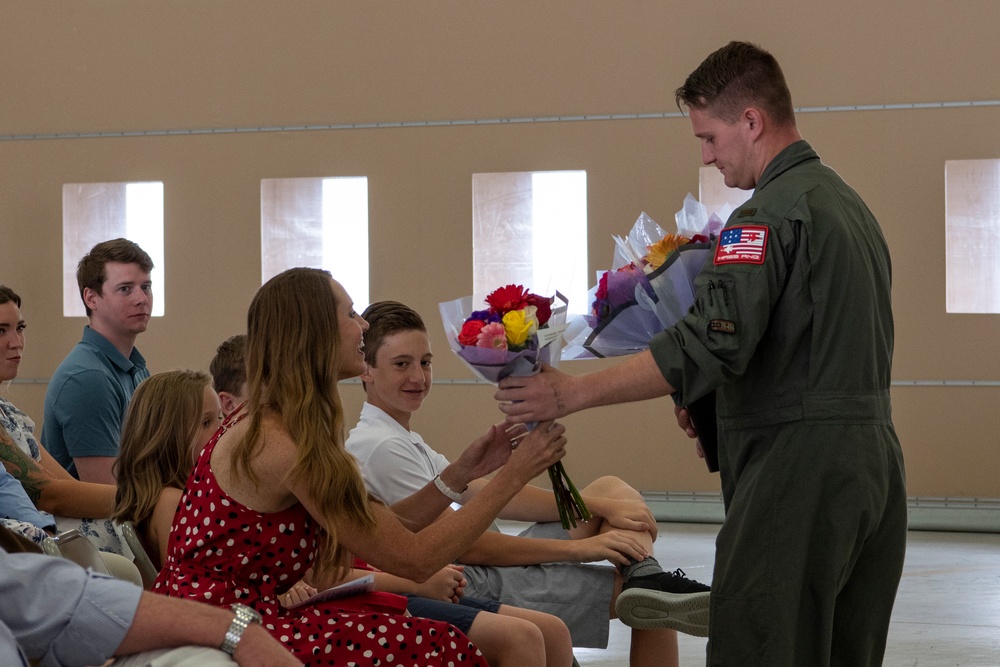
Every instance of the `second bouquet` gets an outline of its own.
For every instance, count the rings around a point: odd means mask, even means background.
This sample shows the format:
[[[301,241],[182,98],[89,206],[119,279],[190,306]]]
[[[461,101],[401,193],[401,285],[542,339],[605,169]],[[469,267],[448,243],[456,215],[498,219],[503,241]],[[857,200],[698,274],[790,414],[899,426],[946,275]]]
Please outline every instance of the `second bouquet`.
[[[450,347],[480,379],[496,384],[505,377],[531,376],[540,372],[542,363],[558,364],[561,337],[566,327],[566,302],[562,296],[544,297],[530,292],[521,285],[510,284],[492,291],[485,299],[486,308],[474,310],[471,296],[440,303],[439,308]],[[592,517],[561,461],[548,468],[549,475],[563,528],[576,527],[578,520],[587,521]]]

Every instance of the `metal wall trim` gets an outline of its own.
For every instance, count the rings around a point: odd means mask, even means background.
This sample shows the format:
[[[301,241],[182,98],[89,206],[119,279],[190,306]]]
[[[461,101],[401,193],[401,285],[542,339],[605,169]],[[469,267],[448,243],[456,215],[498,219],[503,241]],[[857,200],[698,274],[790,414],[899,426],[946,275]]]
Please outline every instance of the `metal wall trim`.
[[[416,128],[546,123],[610,121],[680,118],[685,115],[678,111],[664,112],[592,114],[525,117],[371,122],[237,127],[129,130],[96,132],[76,132],[13,134],[0,135],[0,141],[69,140],[76,139],[180,136],[247,133],[304,132],[350,130]],[[971,108],[1000,106],[1000,100],[972,100],[968,101],[816,106],[795,108],[796,113],[829,113]]]

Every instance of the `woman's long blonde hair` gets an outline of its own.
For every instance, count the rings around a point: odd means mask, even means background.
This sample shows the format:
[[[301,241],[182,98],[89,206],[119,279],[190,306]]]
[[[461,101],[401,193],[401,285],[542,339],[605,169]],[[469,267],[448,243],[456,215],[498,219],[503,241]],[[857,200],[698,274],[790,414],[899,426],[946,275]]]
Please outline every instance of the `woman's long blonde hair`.
[[[260,288],[249,307],[246,356],[248,395],[248,429],[232,450],[232,466],[235,473],[244,475],[254,483],[260,483],[250,464],[264,443],[262,420],[265,412],[270,411],[278,417],[297,447],[296,463],[288,473],[289,479],[303,481],[323,518],[324,533],[315,566],[317,578],[346,567],[346,554],[339,544],[336,533],[338,520],[345,520],[369,529],[376,525],[363,480],[355,460],[344,448],[344,418],[338,390],[341,350],[337,306],[329,273],[318,269],[294,268],[277,275]]]
[[[131,520],[139,525],[151,516],[161,492],[166,487],[184,489],[193,465],[192,443],[198,431],[202,412],[205,387],[210,385],[211,378],[204,373],[188,370],[179,370],[156,374],[140,383],[132,397],[122,427],[119,456],[115,464],[117,488],[114,512],[111,518],[117,521]]]

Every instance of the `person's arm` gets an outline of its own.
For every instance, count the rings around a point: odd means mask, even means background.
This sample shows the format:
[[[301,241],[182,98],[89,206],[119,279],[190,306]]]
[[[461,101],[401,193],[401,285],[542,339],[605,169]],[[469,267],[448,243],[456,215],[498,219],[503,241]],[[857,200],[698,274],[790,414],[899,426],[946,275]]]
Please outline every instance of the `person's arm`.
[[[192,645],[216,648],[220,646],[234,617],[230,610],[192,601],[143,592],[130,627],[115,651],[114,656],[123,656],[150,650]],[[274,639],[260,624],[251,623],[243,633],[233,654],[234,661],[242,667],[290,667],[303,665],[287,648]]]
[[[5,469],[0,469],[0,517],[12,519],[30,524],[50,532],[54,531],[55,524],[53,516],[41,514],[28,497],[20,483]]]
[[[525,438],[511,454],[506,465],[498,472],[484,490],[458,513],[447,515],[416,533],[408,531],[388,507],[376,503],[372,508],[377,524],[374,530],[369,530],[344,517],[326,517],[321,514],[303,482],[285,481],[286,487],[322,525],[328,525],[331,519],[337,520],[337,534],[344,547],[377,568],[420,582],[425,581],[446,564],[453,561],[471,545],[488,527],[493,519],[518,490],[565,454],[564,426],[553,424],[540,424],[536,431],[544,435],[534,438]]]
[[[672,394],[675,390],[665,379],[650,352],[646,350],[629,357],[623,362],[596,372],[580,376],[571,376],[544,365],[543,372],[531,377],[508,377],[500,381],[495,397],[501,403],[500,408],[510,423],[525,423],[559,418],[588,408],[651,399]]]
[[[434,574],[424,582],[420,583],[384,572],[374,572],[376,590],[394,593],[415,595],[425,598],[457,603],[462,594],[467,583],[462,573],[462,566],[449,564]]]
[[[183,491],[173,487],[165,487],[161,492],[151,515],[147,520],[146,532],[148,544],[155,549],[156,553],[150,555],[159,561],[155,563],[158,568],[165,562],[169,545],[169,536],[174,516]]]
[[[547,522],[561,520],[558,511],[552,491],[528,485],[516,494],[500,514],[498,518],[516,521],[537,522]],[[480,479],[471,483],[466,495],[469,498],[474,497],[485,485],[488,481]]]
[[[656,520],[648,506],[643,501],[608,498],[584,495],[583,499],[594,517],[606,520],[612,527],[627,530],[650,532],[654,539],[657,531]],[[539,522],[547,522],[560,520],[552,491],[528,485],[523,488],[508,504],[500,514],[499,518],[518,521]],[[470,484],[466,497],[472,497],[485,485],[485,480],[476,480]]]
[[[641,560],[649,555],[641,543],[630,533],[611,530],[588,538],[580,539],[547,539],[513,536],[494,531],[487,531],[458,559],[461,563],[496,566],[533,565],[552,562],[595,562],[605,560],[618,564],[626,564],[632,560]]]
[[[438,455],[428,461],[413,443],[405,441],[397,437],[391,437],[382,440],[372,448],[361,465],[361,470],[368,490],[379,500],[391,505],[401,521],[412,530],[419,530],[438,517],[451,501],[432,482],[436,470],[442,470],[441,477],[447,488],[460,491],[468,485],[471,478],[457,466],[448,466],[446,461]]]
[[[0,427],[0,459],[7,471],[19,481],[30,499],[41,510],[56,515],[77,518],[101,518],[109,516],[113,510],[116,488],[112,485],[81,482],[67,473],[44,448],[40,448],[41,460],[37,462],[20,449],[7,431]]]
[[[89,483],[112,485],[116,485],[116,479],[113,472],[113,468],[116,458],[114,457],[84,456],[86,457],[73,457],[74,464],[81,481],[85,481]]]
[[[381,454],[386,451],[383,445],[372,454],[380,459],[371,466],[388,476],[379,481],[379,486],[390,500],[393,510],[411,529],[418,530],[436,520],[452,501],[431,481],[427,482],[424,475],[418,470],[409,470],[408,463],[397,456],[389,460]],[[466,448],[455,462],[447,465],[440,473],[441,480],[447,488],[462,496],[462,502],[472,497],[464,494],[476,483],[481,490],[487,482],[478,480],[503,465],[510,456],[515,439],[524,435],[523,427],[507,428],[501,423],[492,426]],[[417,491],[412,489],[422,482],[422,486]],[[437,455],[443,463],[444,458]]]
[[[0,549],[0,619],[12,632],[27,656],[44,664],[65,665],[99,665],[109,658],[125,636],[142,592],[141,588],[124,581],[88,572],[69,560],[38,554],[8,554]]]
[[[0,620],[12,633],[29,658],[48,664],[76,667],[102,664],[109,658],[150,650],[190,645],[216,648],[221,645],[234,616],[231,611],[195,602],[148,593],[128,582],[88,572],[70,561],[39,554],[8,554],[0,549]],[[242,667],[291,667],[302,664],[260,626],[255,624],[249,627],[238,644],[233,657]]]

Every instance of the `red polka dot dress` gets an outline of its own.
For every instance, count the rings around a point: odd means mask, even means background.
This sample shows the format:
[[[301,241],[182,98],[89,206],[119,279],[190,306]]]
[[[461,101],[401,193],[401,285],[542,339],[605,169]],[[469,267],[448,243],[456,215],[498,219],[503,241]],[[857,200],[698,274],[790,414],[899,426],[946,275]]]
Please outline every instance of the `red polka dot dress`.
[[[486,667],[485,660],[466,636],[449,624],[428,619],[338,608],[336,600],[290,611],[281,606],[277,597],[300,579],[317,554],[319,528],[300,503],[276,513],[259,513],[230,498],[219,486],[209,464],[211,453],[225,425],[204,449],[188,481],[173,522],[166,562],[154,585],[154,592],[176,597],[184,597],[226,608],[237,601],[251,606],[263,615],[263,626],[307,665],[412,667],[474,665]]]

